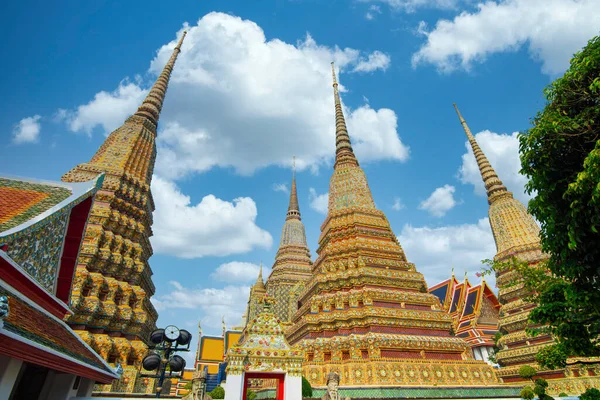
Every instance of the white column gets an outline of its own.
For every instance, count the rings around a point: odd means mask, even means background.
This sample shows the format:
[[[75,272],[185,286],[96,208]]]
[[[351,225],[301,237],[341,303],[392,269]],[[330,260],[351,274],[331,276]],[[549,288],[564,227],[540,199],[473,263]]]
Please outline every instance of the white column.
[[[284,400],[302,400],[302,381],[301,376],[291,376],[288,374],[286,374],[284,384]]]
[[[96,382],[92,380],[87,378],[81,378],[81,380],[77,394],[78,397],[92,397],[92,393],[95,383]]]
[[[0,356],[0,399],[8,399],[12,391],[21,368],[23,363],[22,361],[17,359],[11,358],[4,356]]]
[[[244,379],[244,374],[240,375],[227,375],[225,386],[225,400],[241,400],[242,396],[243,385]]]

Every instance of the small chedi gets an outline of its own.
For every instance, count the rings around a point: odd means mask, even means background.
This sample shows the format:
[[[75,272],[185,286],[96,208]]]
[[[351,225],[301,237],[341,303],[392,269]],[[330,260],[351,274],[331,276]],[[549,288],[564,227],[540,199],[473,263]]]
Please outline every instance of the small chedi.
[[[538,371],[535,377],[547,379],[549,384],[547,391],[549,395],[557,395],[563,392],[569,394],[580,394],[590,387],[600,388],[600,358],[570,359],[566,368],[557,370],[546,370],[539,368],[535,360],[536,354],[544,347],[554,342],[549,334],[541,334],[535,337],[529,336],[526,330],[530,325],[528,321],[529,314],[536,305],[523,299],[529,295],[515,270],[506,270],[496,275],[499,289],[499,300],[501,304],[499,324],[499,329],[502,335],[497,344],[502,349],[495,355],[500,368],[497,375],[506,383],[525,383],[525,379],[519,376],[519,368],[524,365],[533,366]],[[458,117],[473,151],[486,190],[489,207],[489,219],[497,249],[494,261],[508,262],[514,257],[534,267],[549,257],[542,252],[539,236],[540,229],[523,204],[514,198],[500,179],[478,144],[469,127],[454,104]],[[585,365],[578,364],[583,361]]]
[[[263,310],[254,318],[248,321],[245,334],[239,343],[235,344],[228,352],[226,358],[227,366],[226,370],[227,374],[225,389],[225,400],[235,400],[246,399],[249,383],[252,379],[269,380],[268,386],[275,387],[275,399],[280,400],[302,400],[302,381],[301,377],[304,354],[300,349],[290,346],[286,340],[282,324],[272,310],[275,299],[266,293],[261,300]]]
[[[457,337],[463,338],[470,346],[476,360],[482,360],[492,364],[496,364],[489,359],[493,352],[494,338],[498,331],[498,324],[500,304],[495,294],[484,279],[477,285],[472,285],[466,277],[463,282],[459,282],[452,271],[452,277],[429,288],[429,292],[439,298],[443,309],[452,317],[453,329]]]
[[[123,125],[111,133],[89,162],[78,165],[62,177],[63,182],[81,182],[90,180],[101,173],[105,174],[104,182],[95,199],[88,221],[75,273],[75,280],[71,292],[71,306],[74,313],[66,320],[81,338],[113,366],[119,364],[124,368],[123,376],[110,384],[97,386],[97,392],[142,393],[154,393],[154,379],[141,378],[137,368],[147,351],[147,342],[150,332],[156,328],[157,312],[149,299],[156,291],[151,279],[152,273],[148,260],[152,254],[150,240],[154,205],[150,189],[156,154],[156,139],[158,122],[165,97],[170,77],[185,36],[185,31],[174,49],[171,57],[136,113],[128,118]]]

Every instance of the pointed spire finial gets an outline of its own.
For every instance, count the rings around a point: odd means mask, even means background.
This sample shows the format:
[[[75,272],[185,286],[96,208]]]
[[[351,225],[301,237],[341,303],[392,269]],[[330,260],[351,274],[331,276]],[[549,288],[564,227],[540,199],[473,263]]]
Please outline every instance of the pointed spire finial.
[[[345,121],[338,89],[338,83],[336,78],[334,62],[331,63],[332,69],[332,73],[334,93],[335,112],[336,130],[336,160],[334,165],[334,169],[339,163],[351,163],[358,166],[358,162],[353,152]]]
[[[188,31],[184,31],[169,60],[145,99],[134,115],[144,117],[154,124],[156,126],[157,125],[164,101],[170,78],[177,57],[181,50],[181,46]]]
[[[452,273],[452,277],[456,276],[455,275],[455,270],[453,265],[452,267],[452,271],[451,269]]]
[[[295,170],[295,157],[294,155],[292,164],[293,174],[291,188],[290,193],[290,197],[286,220],[292,219],[296,219],[301,220],[301,216],[300,212],[299,207],[297,192]]]
[[[490,204],[498,198],[504,195],[513,195],[506,188],[489,162],[487,158],[479,146],[476,140],[466,122],[462,116],[456,104],[453,105],[465,132],[472,149],[485,186],[488,198],[488,203]]]

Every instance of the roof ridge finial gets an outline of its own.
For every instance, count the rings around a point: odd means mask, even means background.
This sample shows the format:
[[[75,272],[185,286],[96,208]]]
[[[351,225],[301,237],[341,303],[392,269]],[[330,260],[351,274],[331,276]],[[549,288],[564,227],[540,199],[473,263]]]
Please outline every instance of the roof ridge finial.
[[[300,213],[297,192],[296,180],[295,169],[295,156],[293,157],[292,168],[293,172],[291,188],[290,193],[290,197],[286,220],[292,219],[296,219],[301,220],[301,215]]]
[[[472,134],[466,122],[462,116],[456,104],[453,105],[465,132],[474,154],[481,175],[484,183],[488,198],[488,203],[491,204],[500,195],[513,195],[506,188],[489,162],[487,158],[479,146],[475,138]]]
[[[169,60],[145,99],[138,109],[135,115],[144,117],[154,124],[156,126],[157,125],[164,101],[170,78],[173,69],[178,55],[181,51],[181,46],[188,31],[184,31]]]
[[[345,121],[338,89],[338,83],[336,78],[334,62],[331,63],[332,69],[332,73],[334,93],[335,112],[336,132],[336,159],[334,167],[341,162],[348,163],[352,163],[358,166],[358,162],[353,152]]]

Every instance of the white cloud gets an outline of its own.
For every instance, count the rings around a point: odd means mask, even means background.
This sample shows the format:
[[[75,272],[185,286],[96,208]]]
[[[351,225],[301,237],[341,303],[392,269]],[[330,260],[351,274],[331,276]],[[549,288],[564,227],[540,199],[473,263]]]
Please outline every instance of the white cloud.
[[[329,196],[328,192],[323,194],[317,194],[316,190],[312,186],[309,190],[309,206],[313,209],[318,212],[326,215],[328,212],[328,204]]]
[[[255,282],[259,274],[260,266],[252,263],[234,261],[229,263],[221,264],[211,275],[211,277],[219,281],[231,283],[242,283]],[[263,279],[266,280],[270,273],[270,269],[263,267]]]
[[[289,193],[289,191],[288,187],[286,183],[280,183],[276,184],[272,184],[274,185],[272,187],[274,191],[279,192]]]
[[[436,188],[428,198],[420,203],[419,209],[427,211],[433,216],[438,217],[444,216],[448,211],[454,207],[457,203],[453,196],[455,191],[455,187],[447,184],[442,187]]]
[[[524,187],[528,179],[519,173],[521,166],[519,155],[519,144],[517,136],[519,132],[515,132],[510,135],[506,134],[498,134],[485,129],[475,135],[476,140],[492,166],[507,188],[512,191],[515,197],[526,204],[532,196],[525,193]],[[485,188],[474,156],[469,142],[464,142],[468,152],[462,155],[462,164],[459,170],[459,178],[462,183],[474,185],[475,193],[481,196],[486,196]]]
[[[123,124],[124,120],[130,115],[134,113],[145,97],[148,91],[139,87],[138,84],[125,80],[120,82],[118,88],[112,92],[101,91],[95,95],[93,100],[84,105],[80,105],[75,111],[68,111],[63,109],[59,109],[56,115],[56,119],[65,119],[70,129],[74,132],[85,132],[89,135],[95,127],[100,126],[104,129],[105,133],[109,133]]]
[[[251,251],[254,247],[269,248],[272,244],[272,238],[270,234],[256,225],[257,207],[253,200],[247,197],[237,198],[230,202],[219,199],[212,195],[205,196],[199,203],[192,205],[190,197],[182,193],[174,183],[155,175],[152,180],[152,190],[156,207],[153,227],[154,235],[151,239],[154,250],[158,253],[167,254],[185,258],[194,258],[206,256],[223,256]]]
[[[376,2],[386,4],[393,9],[397,11],[403,11],[409,13],[416,11],[418,8],[443,9],[451,9],[456,7],[462,0],[358,0],[364,2]]]
[[[388,55],[379,51],[375,51],[368,55],[367,59],[361,59],[356,65],[353,70],[353,72],[372,72],[380,69],[385,71],[389,67],[391,63],[391,59]]]
[[[400,198],[396,197],[394,198],[394,202],[392,206],[392,209],[396,211],[399,211],[405,208],[405,206],[402,202]]]
[[[454,225],[438,227],[414,227],[406,224],[398,238],[408,259],[416,265],[417,270],[423,273],[430,286],[450,277],[452,267],[454,267],[458,278],[462,278],[463,272],[468,270],[470,279],[475,279],[473,274],[482,271],[482,260],[494,258],[496,249],[488,218],[482,218],[475,224]],[[495,281],[493,277],[486,278],[494,287]]]
[[[156,168],[157,174],[173,180],[191,173],[206,171],[214,167],[232,167],[240,174],[252,174],[255,170],[271,165],[290,166],[293,148],[298,170],[313,169],[331,162],[335,147],[335,125],[330,62],[335,60],[342,82],[346,72],[383,70],[389,66],[389,57],[381,52],[365,53],[355,49],[321,46],[310,35],[294,44],[275,39],[267,40],[262,29],[254,22],[229,15],[213,12],[202,17],[195,26],[187,26],[188,32],[174,70],[161,117]],[[122,83],[114,93],[101,92],[89,103],[78,108],[71,117],[71,129],[88,131],[101,123],[107,131],[119,125],[138,105],[146,91],[132,83]],[[353,111],[346,109],[348,120],[357,120],[355,113],[372,118],[368,123],[373,128],[368,139],[350,130],[352,139],[363,143],[355,149],[361,163],[383,159],[406,160],[406,147],[398,136],[395,112],[388,109],[371,109],[365,106]],[[172,41],[160,48],[150,67],[150,72],[155,76],[161,71],[177,43]],[[372,148],[382,142],[384,146]]]
[[[376,14],[381,14],[381,10],[380,6],[376,5],[371,5],[368,10],[369,11],[365,14],[365,18],[369,20],[373,20],[374,19]]]
[[[39,115],[35,115],[32,117],[28,117],[24,118],[17,123],[13,129],[13,142],[17,144],[34,143],[39,141],[39,136],[41,129],[41,125],[39,121],[42,117]]]
[[[225,317],[225,321],[228,327],[235,325],[240,321],[247,304],[250,288],[247,286],[227,286],[221,289],[215,288],[189,288],[176,281],[171,281],[172,291],[163,295],[154,296],[151,300],[158,311],[170,309],[191,309],[198,310],[203,315],[200,321],[203,328],[212,328],[213,331],[220,331],[222,317]]]
[[[542,71],[549,75],[556,75],[562,72],[568,67],[571,56],[585,45],[590,38],[597,34],[600,23],[599,0],[505,0],[481,2],[477,6],[477,11],[471,13],[464,11],[452,20],[439,20],[434,29],[429,32],[423,31],[427,38],[426,42],[412,58],[413,66],[421,64],[434,64],[441,72],[449,72],[461,68],[469,70],[474,62],[482,62],[491,54],[518,50],[527,44],[531,57],[542,62]]]

